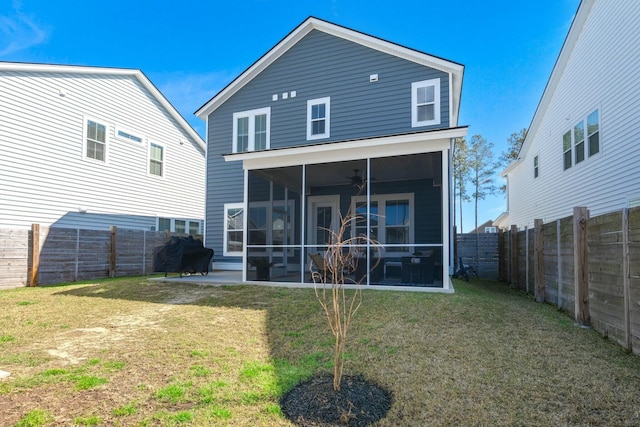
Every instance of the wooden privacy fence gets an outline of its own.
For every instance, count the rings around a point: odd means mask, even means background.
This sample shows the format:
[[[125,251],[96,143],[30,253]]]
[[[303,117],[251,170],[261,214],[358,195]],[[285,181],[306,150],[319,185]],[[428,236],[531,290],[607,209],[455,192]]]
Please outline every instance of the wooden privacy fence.
[[[169,237],[169,233],[142,230],[120,229],[113,227],[109,230],[97,230],[44,227],[34,223],[30,230],[0,229],[0,289],[53,284],[64,282],[121,276],[142,275],[151,273],[153,269],[153,251],[155,247],[163,245]]]
[[[586,207],[574,208],[573,216],[546,223],[536,219],[534,229],[519,230],[514,226],[507,232],[500,233],[500,246],[504,248],[500,268],[500,279],[525,292],[534,295],[538,302],[546,301],[572,314],[579,324],[592,327],[606,336],[615,340],[636,354],[640,354],[640,208],[627,209],[591,218]]]
[[[455,247],[456,259],[454,264],[457,268],[460,256],[465,265],[473,266],[480,278],[495,280],[499,277],[500,256],[500,236],[496,233],[468,233],[466,234],[457,234]]]

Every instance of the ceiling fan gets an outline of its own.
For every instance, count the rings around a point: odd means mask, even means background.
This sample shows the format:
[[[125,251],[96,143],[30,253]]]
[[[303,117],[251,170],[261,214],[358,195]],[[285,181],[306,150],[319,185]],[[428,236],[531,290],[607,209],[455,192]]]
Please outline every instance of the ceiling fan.
[[[360,169],[353,169],[354,173],[354,175],[350,177],[346,178],[351,181],[351,185],[358,187],[362,187],[363,183],[363,179],[359,174]]]

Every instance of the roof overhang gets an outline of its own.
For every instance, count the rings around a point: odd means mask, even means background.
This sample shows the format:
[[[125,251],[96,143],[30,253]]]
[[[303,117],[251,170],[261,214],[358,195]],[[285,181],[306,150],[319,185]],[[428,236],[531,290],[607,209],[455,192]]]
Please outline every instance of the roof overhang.
[[[223,155],[225,161],[243,161],[243,169],[250,170],[293,166],[305,164],[315,164],[363,159],[364,158],[375,158],[443,151],[450,149],[452,139],[463,137],[467,135],[467,127],[461,127],[380,137],[319,144],[298,146],[287,148],[238,153]]]
[[[0,62],[0,71],[28,72],[33,73],[55,73],[85,75],[103,75],[131,77],[137,79],[152,95],[158,102],[196,143],[201,148],[205,151],[205,142],[184,118],[166,98],[146,76],[141,70],[134,69],[103,67],[94,67],[67,65],[28,63],[8,62]]]
[[[312,17],[307,19],[239,76],[199,109],[194,114],[203,120],[238,91],[286,52],[299,41],[313,30],[318,30],[400,58],[448,73],[451,81],[451,122],[453,126],[457,126],[460,104],[464,66],[460,64],[437,57],[387,41],[316,18]]]

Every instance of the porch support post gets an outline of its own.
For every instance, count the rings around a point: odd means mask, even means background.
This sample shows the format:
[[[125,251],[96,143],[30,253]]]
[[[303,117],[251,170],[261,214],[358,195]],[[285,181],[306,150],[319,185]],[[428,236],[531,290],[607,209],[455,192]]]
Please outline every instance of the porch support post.
[[[366,195],[367,217],[366,222],[367,226],[366,257],[366,266],[367,270],[366,279],[366,285],[370,286],[371,266],[371,250],[370,252],[371,243],[370,245],[371,232],[370,215],[371,217],[370,204],[371,200],[370,197],[371,191],[370,193],[371,171],[371,158],[367,156],[366,163],[367,172],[366,183]]]
[[[300,228],[301,244],[300,251],[301,249],[300,258],[300,268],[301,272],[300,283],[304,283],[306,281],[304,280],[306,269],[306,237],[307,233],[306,226],[307,222],[306,213],[307,202],[306,181],[306,164],[302,164],[301,173],[302,173],[301,186],[301,213]]]
[[[243,228],[243,242],[242,271],[242,282],[246,282],[247,278],[247,260],[248,250],[247,246],[248,238],[248,175],[249,171],[246,169],[244,169],[244,174],[243,199],[244,203]]]
[[[449,265],[451,260],[450,255],[450,251],[452,235],[452,230],[450,226],[450,201],[451,203],[449,192],[449,156],[450,150],[441,150],[441,174],[442,172],[441,181],[442,230],[442,242],[443,246],[442,251],[442,273],[443,289],[450,289],[450,283],[449,276],[450,272]]]

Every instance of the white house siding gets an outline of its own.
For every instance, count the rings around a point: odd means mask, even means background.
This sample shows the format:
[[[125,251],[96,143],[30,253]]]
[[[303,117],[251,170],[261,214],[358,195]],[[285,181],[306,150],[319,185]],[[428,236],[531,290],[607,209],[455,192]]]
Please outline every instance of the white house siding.
[[[125,75],[30,72],[0,71],[0,228],[28,227],[32,223],[102,228],[112,225],[131,228],[149,228],[154,225],[156,216],[173,218],[202,219],[204,215],[204,151],[135,76]],[[83,133],[86,116],[107,125],[107,152],[106,163],[83,158]],[[164,178],[148,175],[148,142],[155,142],[164,146]],[[146,138],[142,143],[115,139],[116,125]]]
[[[551,96],[547,108],[538,112],[539,125],[529,136],[529,144],[524,147],[520,163],[508,173],[509,188],[508,217],[506,225],[531,226],[535,217],[548,221],[571,215],[574,206],[587,206],[592,216],[624,208],[630,198],[640,197],[640,131],[640,33],[638,25],[640,21],[640,3],[636,0],[596,0],[593,5],[554,91],[544,96]],[[600,152],[567,170],[563,170],[562,135],[597,107],[600,111]],[[539,177],[534,179],[533,164],[535,155],[539,155]],[[583,6],[592,2],[584,1]]]

